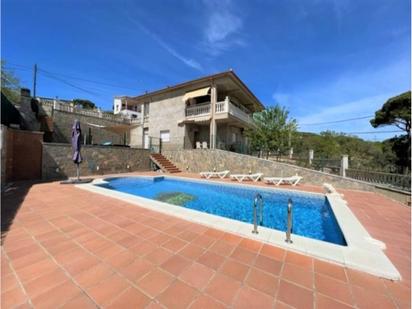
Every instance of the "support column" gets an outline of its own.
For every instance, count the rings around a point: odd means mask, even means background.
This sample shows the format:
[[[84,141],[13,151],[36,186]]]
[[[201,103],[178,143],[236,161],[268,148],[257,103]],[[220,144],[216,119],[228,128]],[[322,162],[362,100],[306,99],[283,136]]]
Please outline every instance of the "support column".
[[[309,153],[308,162],[310,167],[312,164],[312,162],[314,158],[314,151],[313,149],[309,149]]]
[[[342,177],[346,177],[346,170],[348,169],[349,165],[348,159],[348,155],[342,155],[341,164],[340,173]]]
[[[140,116],[141,114],[141,118],[140,120],[142,121],[140,121],[143,128],[144,121],[145,109],[144,103],[142,104],[141,105],[141,112]]]
[[[215,118],[215,111],[217,100],[217,91],[216,86],[214,82],[212,82],[211,91],[211,112],[210,131],[210,149],[215,149],[216,147],[216,140],[217,128]]]

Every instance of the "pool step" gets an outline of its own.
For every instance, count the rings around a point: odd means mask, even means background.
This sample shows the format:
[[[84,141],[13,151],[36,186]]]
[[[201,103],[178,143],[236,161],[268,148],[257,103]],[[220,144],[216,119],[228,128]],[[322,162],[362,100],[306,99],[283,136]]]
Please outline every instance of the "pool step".
[[[167,173],[177,173],[181,172],[171,161],[166,158],[161,154],[157,153],[153,153],[155,154],[151,154],[150,159],[157,165],[161,168],[161,170]]]

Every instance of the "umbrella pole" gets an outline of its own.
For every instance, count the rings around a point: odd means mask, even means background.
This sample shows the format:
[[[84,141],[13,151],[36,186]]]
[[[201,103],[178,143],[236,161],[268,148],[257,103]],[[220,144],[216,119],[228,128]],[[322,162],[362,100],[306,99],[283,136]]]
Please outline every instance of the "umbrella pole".
[[[79,166],[79,163],[77,163],[77,180],[80,180]]]

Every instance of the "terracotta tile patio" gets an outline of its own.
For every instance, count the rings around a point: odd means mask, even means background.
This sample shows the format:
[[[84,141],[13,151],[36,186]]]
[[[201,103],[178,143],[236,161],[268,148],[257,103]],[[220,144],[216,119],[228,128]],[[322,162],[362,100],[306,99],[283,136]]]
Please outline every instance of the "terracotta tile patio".
[[[18,183],[2,196],[2,235],[1,258],[1,308],[58,308],[94,308],[98,307],[123,308],[315,308],[410,308],[410,274],[411,270],[410,243],[410,209],[378,194],[346,190],[341,190],[353,211],[372,236],[385,242],[387,246],[386,253],[404,277],[400,282],[393,282],[264,244],[135,206],[124,202],[55,183]],[[298,189],[319,192],[322,188],[302,185]]]

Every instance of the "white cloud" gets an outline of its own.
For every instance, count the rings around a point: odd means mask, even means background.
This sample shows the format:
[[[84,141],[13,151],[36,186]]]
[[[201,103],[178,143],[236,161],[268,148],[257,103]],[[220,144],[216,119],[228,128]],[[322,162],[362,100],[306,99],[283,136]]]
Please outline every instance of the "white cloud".
[[[200,63],[190,58],[188,58],[184,56],[179,53],[173,48],[154,33],[145,28],[145,32],[156,42],[165,50],[171,54],[173,56],[188,66],[200,71],[204,70]]]
[[[177,51],[170,45],[163,40],[162,38],[139,22],[129,17],[130,20],[149,36],[159,45],[166,51],[177,59],[184,63],[186,65],[194,69],[201,71],[203,71],[203,68],[201,64],[195,60],[187,57],[181,54]]]
[[[214,0],[204,1],[206,13],[208,17],[204,31],[204,39],[203,44],[206,48],[207,52],[212,55],[217,55],[235,45],[242,46],[246,44],[239,36],[240,30],[242,29],[243,23],[242,19],[234,13],[234,11],[231,0],[216,1]]]

